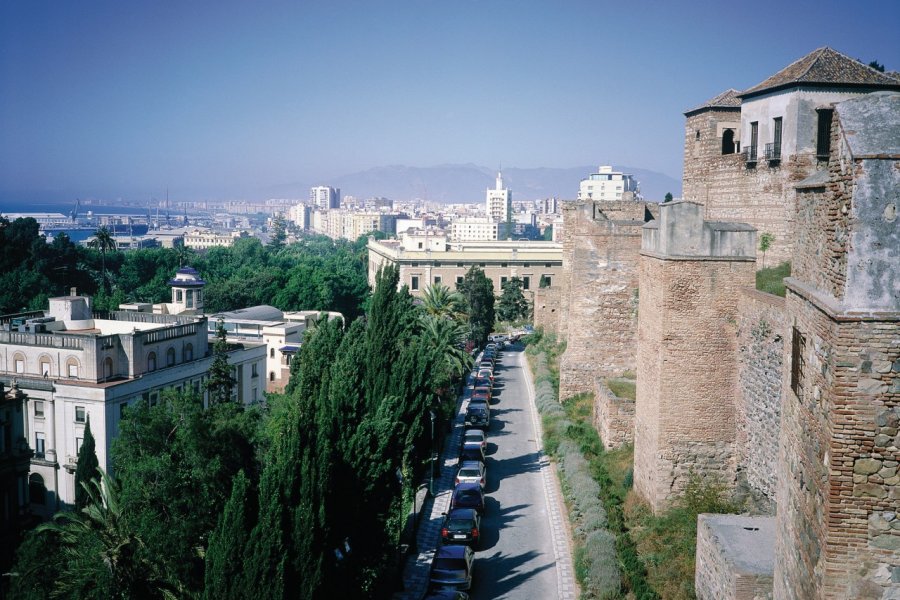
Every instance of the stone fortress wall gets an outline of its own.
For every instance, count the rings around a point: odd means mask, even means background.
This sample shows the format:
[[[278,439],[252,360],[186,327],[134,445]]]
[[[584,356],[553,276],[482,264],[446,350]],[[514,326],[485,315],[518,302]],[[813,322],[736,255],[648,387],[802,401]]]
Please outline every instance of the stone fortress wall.
[[[746,487],[768,501],[774,534],[773,586],[767,598],[887,598],[900,596],[900,291],[897,274],[900,258],[897,192],[900,188],[900,93],[879,92],[838,103],[834,108],[829,161],[802,181],[784,180],[797,219],[791,253],[793,269],[785,299],[754,291],[752,271],[763,265],[746,261],[748,273],[695,256],[679,260],[676,253],[646,252],[640,257],[638,321],[634,337],[638,395],[634,428],[636,489],[658,510],[676,493],[689,470],[715,472],[729,484]],[[605,306],[601,284],[583,285],[586,278],[607,275],[596,263],[598,244],[588,245],[591,222],[571,223],[584,216],[583,207],[571,206],[564,213],[570,233],[560,302],[555,310],[543,309],[535,323],[557,328],[570,345],[572,332],[587,327],[567,365],[583,365],[568,382],[569,390],[584,391],[583,373],[593,370],[598,406],[595,422],[608,447],[629,442],[627,411],[610,410],[603,380],[612,374],[591,353],[602,354],[605,346],[588,306]],[[724,530],[706,531],[704,551],[697,554],[697,590],[724,590],[737,575],[713,575],[741,563],[724,555],[734,542]],[[700,209],[707,222],[686,228],[701,247],[711,249],[709,230],[724,224],[709,221],[708,208]],[[667,230],[658,222],[641,228],[651,241]],[[631,301],[621,295],[618,310],[623,314]],[[732,432],[713,440],[712,428]],[[696,409],[711,397],[717,399],[702,412]],[[768,253],[769,265],[781,257]]]

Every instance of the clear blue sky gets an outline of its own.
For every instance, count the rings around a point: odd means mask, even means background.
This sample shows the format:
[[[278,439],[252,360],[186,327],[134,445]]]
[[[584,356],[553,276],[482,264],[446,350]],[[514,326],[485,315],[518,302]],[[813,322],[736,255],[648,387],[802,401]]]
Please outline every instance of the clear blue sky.
[[[711,1],[707,2],[498,1],[222,2],[3,0],[0,4],[0,194],[44,192],[61,197],[161,197],[167,186],[183,198],[252,196],[268,186],[327,178],[367,168],[395,164],[418,166],[472,162],[486,166],[557,167],[609,163],[653,169],[681,178],[683,111],[730,87],[747,88],[814,49],[825,45],[867,62],[873,59],[900,71],[900,1]]]

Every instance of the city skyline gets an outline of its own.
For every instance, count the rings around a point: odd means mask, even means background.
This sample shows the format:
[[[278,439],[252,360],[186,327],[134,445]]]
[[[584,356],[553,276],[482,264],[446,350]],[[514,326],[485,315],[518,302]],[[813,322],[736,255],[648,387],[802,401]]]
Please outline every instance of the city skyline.
[[[263,190],[294,183],[323,183],[351,172],[391,165],[422,167],[444,164],[564,168],[587,164],[631,165],[681,178],[684,121],[682,112],[731,87],[747,88],[820,46],[828,46],[864,62],[878,60],[890,70],[900,69],[900,43],[892,30],[900,18],[900,5],[865,1],[853,11],[839,10],[837,2],[764,3],[744,12],[739,6],[697,2],[690,7],[574,2],[563,6],[503,2],[454,4],[452,11],[435,3],[392,2],[378,5],[269,3],[263,6],[228,3],[181,5],[93,3],[72,5],[41,3],[4,4],[0,9],[0,177],[0,196],[40,193],[61,199],[79,196],[145,198],[171,188],[183,199],[259,197]]]

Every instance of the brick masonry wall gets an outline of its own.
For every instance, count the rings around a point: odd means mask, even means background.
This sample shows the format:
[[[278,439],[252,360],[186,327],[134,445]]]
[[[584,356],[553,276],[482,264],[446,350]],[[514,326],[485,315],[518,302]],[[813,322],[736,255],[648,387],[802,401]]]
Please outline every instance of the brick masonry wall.
[[[783,353],[784,339],[789,336],[789,329],[784,310],[784,299],[749,288],[741,289],[738,301],[738,388],[736,396],[736,414],[737,432],[736,443],[738,479],[774,503],[779,434],[781,423]]]
[[[702,477],[717,477],[728,485],[734,485],[736,470],[735,440],[736,430],[734,401],[737,383],[737,301],[739,289],[753,284],[755,277],[755,261],[661,259],[643,254],[640,265],[641,292],[639,309],[634,482],[636,491],[657,511],[682,492],[692,472]]]
[[[560,289],[556,287],[534,289],[533,314],[533,322],[535,327],[541,327],[545,332],[552,333],[558,333],[561,296]]]
[[[791,259],[794,236],[794,220],[796,197],[793,185],[825,166],[819,164],[815,156],[804,154],[784,157],[780,163],[769,165],[762,156],[754,169],[748,169],[740,154],[721,155],[720,138],[716,138],[716,122],[739,120],[739,115],[722,111],[708,111],[686,119],[685,140],[685,162],[683,182],[683,198],[704,204],[706,208],[705,219],[710,220],[745,222],[753,226],[761,233],[772,233],[776,239],[766,256],[766,266],[772,266]],[[699,129],[702,141],[697,146],[694,139]]]
[[[593,391],[596,376],[618,375],[635,367],[635,334],[637,323],[637,269],[645,202],[580,203],[580,210],[566,212],[564,231],[568,237],[564,244],[564,270],[569,256],[571,268],[567,273],[569,289],[568,309],[564,310],[567,348],[560,361],[560,400],[582,392]]]
[[[871,321],[835,320],[809,300],[789,290],[786,307],[795,327],[807,337],[802,354],[805,363],[800,397],[790,389],[790,364],[786,366],[777,491],[779,536],[776,545],[775,597],[780,599],[807,598],[881,598],[889,591],[900,596],[900,525],[896,516],[900,507],[900,439],[897,435],[900,412],[900,317]],[[790,357],[791,339],[785,339],[785,355]]]
[[[594,426],[597,430],[606,449],[613,449],[633,443],[634,435],[635,402],[629,399],[617,397],[609,388],[603,378],[597,378],[595,381],[593,419]]]

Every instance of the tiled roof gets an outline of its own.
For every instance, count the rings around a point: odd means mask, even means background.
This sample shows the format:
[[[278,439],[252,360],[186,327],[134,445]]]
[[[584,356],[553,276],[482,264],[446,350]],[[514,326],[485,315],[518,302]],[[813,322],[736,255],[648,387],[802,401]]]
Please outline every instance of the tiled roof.
[[[806,85],[821,86],[825,85],[846,86],[861,86],[885,89],[900,88],[900,82],[856,60],[827,47],[823,47],[816,50],[794,62],[762,82],[740,93],[740,97],[744,98],[768,91],[798,85]]]
[[[739,109],[741,102],[739,96],[740,92],[732,88],[721,93],[702,104],[683,113],[687,115],[707,109]]]

